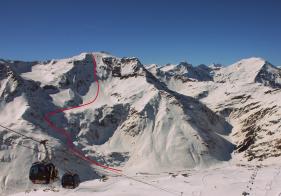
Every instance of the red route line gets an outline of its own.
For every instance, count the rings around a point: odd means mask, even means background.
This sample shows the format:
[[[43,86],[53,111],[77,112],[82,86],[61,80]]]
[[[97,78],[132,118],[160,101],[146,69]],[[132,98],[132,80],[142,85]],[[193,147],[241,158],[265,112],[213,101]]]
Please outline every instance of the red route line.
[[[94,79],[97,85],[97,89],[95,97],[90,101],[84,104],[67,108],[64,108],[50,112],[46,113],[44,117],[44,119],[50,127],[54,129],[57,132],[64,136],[67,140],[67,146],[71,153],[72,153],[82,159],[90,163],[108,170],[110,170],[114,172],[120,172],[123,170],[120,170],[103,165],[100,163],[88,157],[86,157],[82,151],[75,147],[75,145],[74,145],[70,134],[66,129],[57,127],[50,119],[50,117],[62,112],[87,106],[95,102],[99,94],[100,88],[96,73],[96,66],[97,68],[96,61],[94,55],[92,55],[93,60],[94,74]]]

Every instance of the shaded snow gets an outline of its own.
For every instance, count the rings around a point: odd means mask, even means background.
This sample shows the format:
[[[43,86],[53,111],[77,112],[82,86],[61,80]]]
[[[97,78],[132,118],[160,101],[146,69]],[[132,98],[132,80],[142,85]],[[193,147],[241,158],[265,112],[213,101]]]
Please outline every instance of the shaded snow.
[[[66,128],[70,133],[75,145],[91,158],[101,163],[114,167],[121,168],[125,171],[138,172],[165,171],[169,169],[179,169],[205,167],[220,162],[229,160],[234,146],[228,141],[224,137],[230,133],[231,127],[226,121],[194,98],[182,95],[170,90],[149,72],[143,66],[137,58],[119,58],[103,53],[94,53],[97,64],[97,75],[100,85],[100,93],[94,104],[82,108],[66,111],[52,119],[57,126]],[[33,137],[43,139],[48,138],[51,145],[58,149],[63,149],[66,140],[47,125],[43,119],[44,113],[89,102],[96,96],[97,86],[93,78],[93,66],[91,53],[83,53],[71,58],[41,62],[32,65],[29,70],[17,72],[13,63],[6,64],[1,76],[1,90],[2,96],[0,100],[3,111],[9,113],[8,117],[15,120],[12,127],[18,130],[23,130]],[[0,176],[0,181],[6,182],[0,190],[4,193],[11,193],[15,191],[22,190],[26,187],[33,187],[29,181],[20,183],[17,190],[13,190],[10,184],[21,182],[23,178],[27,179],[28,171],[31,163],[44,155],[39,153],[27,154],[20,154],[18,147],[7,150],[3,150],[2,154],[14,154],[5,166],[0,165],[1,169],[5,175]],[[83,181],[97,177],[90,165],[80,164],[73,158],[67,161],[67,167],[65,163],[66,154],[58,153],[56,149],[51,154],[51,159],[58,167],[60,171],[65,171],[68,167],[90,172],[79,172]],[[18,169],[22,170],[22,175],[18,176],[14,173],[9,173],[9,168],[25,159],[24,164],[19,165]],[[7,137],[8,133],[1,129],[3,144],[16,139],[21,143],[21,139],[12,134],[12,138]],[[28,146],[38,148],[38,145],[27,141]],[[0,120],[0,123],[8,126],[12,123]],[[183,64],[178,67],[183,70],[189,66]],[[26,102],[27,108],[21,100]]]
[[[244,59],[227,67],[201,65],[196,67],[186,63],[165,66],[160,68],[156,65],[145,68],[137,58],[118,58],[106,53],[83,53],[77,56],[65,59],[30,63],[23,62],[3,61],[0,68],[0,123],[39,139],[48,139],[56,149],[64,149],[65,139],[49,128],[43,120],[44,114],[62,107],[70,107],[91,101],[97,92],[97,86],[92,76],[93,70],[91,55],[95,55],[97,66],[97,74],[100,85],[100,93],[95,103],[86,107],[72,110],[56,116],[53,120],[58,126],[66,128],[70,133],[76,146],[88,156],[100,163],[119,168],[131,175],[138,173],[157,173],[157,175],[140,175],[136,177],[176,191],[182,191],[188,195],[241,195],[245,188],[253,171],[252,167],[239,167],[234,163],[270,164],[279,162],[281,153],[277,150],[281,148],[280,125],[281,108],[279,82],[280,84],[279,70],[261,58]],[[64,190],[60,188],[58,182],[54,184],[60,192],[31,191],[30,195],[94,194],[103,195],[164,195],[166,193],[121,177],[110,177],[107,183],[92,179],[99,177],[95,172],[99,170],[73,157],[69,157],[57,151],[51,152],[51,158],[59,168],[61,176],[66,169],[79,172],[83,182],[77,190]],[[43,157],[43,153],[38,153],[21,148],[14,143],[10,149],[11,142],[22,142],[30,147],[41,148],[37,145],[1,129],[0,136],[1,148],[0,152],[1,184],[1,194],[9,194],[42,187],[33,185],[27,180],[30,163]],[[279,176],[279,169],[276,165],[262,168],[253,189],[253,195],[272,195],[280,193],[274,176]],[[230,164],[215,169],[212,165],[226,161]],[[170,171],[184,170],[186,172],[173,172],[176,177],[166,174]],[[234,145],[238,146],[233,154]],[[188,177],[181,176],[188,172]],[[14,183],[19,186],[14,190]]]

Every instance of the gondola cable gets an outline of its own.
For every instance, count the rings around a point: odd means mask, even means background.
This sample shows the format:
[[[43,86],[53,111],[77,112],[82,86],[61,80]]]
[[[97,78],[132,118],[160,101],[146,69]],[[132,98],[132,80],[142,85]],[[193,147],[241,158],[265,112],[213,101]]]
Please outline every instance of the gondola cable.
[[[8,131],[12,132],[19,135],[25,139],[29,139],[40,144],[43,144],[41,143],[45,140],[38,140],[30,136],[26,136],[25,134],[19,133],[19,132],[7,127],[0,124],[0,128],[1,126],[2,128],[7,130]],[[51,149],[62,152],[63,153],[70,155],[75,155],[71,153],[66,150],[56,149],[56,148],[52,146],[47,143],[45,145]]]
[[[103,171],[111,173],[117,174],[126,178],[140,183],[145,184],[152,187],[165,192],[175,195],[179,196],[183,196],[183,192],[176,191],[172,190],[174,191],[164,188],[160,187],[148,182],[143,181],[133,177],[127,175],[116,171],[110,170],[105,170],[105,168],[100,167],[102,168],[93,167],[98,171]],[[19,132],[7,127],[0,124],[0,126],[8,131],[15,133],[26,139],[30,139],[40,144],[42,144],[42,141],[40,141],[24,134],[20,133]],[[54,149],[63,153],[71,155],[74,155],[82,160],[87,161],[76,154],[68,152],[68,151],[57,149],[54,147],[46,143],[46,147],[47,146],[52,149]],[[16,143],[19,145],[36,151],[46,153],[44,152],[39,150],[31,147],[26,146],[22,144]]]
[[[0,124],[0,128],[1,127],[7,131],[13,132],[14,133],[24,138],[25,139],[29,139],[40,144],[42,144],[43,141],[42,140],[38,140],[33,137],[29,136],[26,135],[12,129]],[[59,151],[65,154],[67,154],[71,156],[73,156],[73,155],[81,159],[81,160],[88,161],[82,158],[78,155],[74,153],[70,153],[69,151],[65,150],[58,149],[52,146],[47,143],[45,145],[50,148],[50,149],[55,151]],[[99,169],[95,167],[95,169],[99,170]],[[104,171],[103,169],[102,171]]]
[[[41,144],[46,141],[42,140],[40,141],[30,136],[26,136],[25,134],[19,133],[19,132],[7,127],[0,124],[0,128],[1,126],[2,128],[19,135],[25,139],[29,139],[40,144]],[[73,155],[77,157],[76,155],[71,153],[66,150],[56,149],[56,148],[52,146],[47,143],[44,144],[51,149],[62,152],[62,153],[73,156]],[[34,148],[27,146],[24,145],[19,143],[15,143],[13,144],[17,144],[23,147],[33,150],[37,152],[43,153],[47,153],[42,151],[41,151],[35,148]]]
[[[41,141],[34,138],[35,137],[28,136],[22,133],[19,133],[19,132],[5,126],[0,124],[0,128],[1,127],[7,131],[13,132],[13,133],[17,134],[26,139],[29,139],[40,144],[42,144],[42,139]],[[81,155],[77,154],[74,152],[72,153],[66,150],[58,149],[54,147],[47,143],[45,145],[50,148],[50,149],[55,151],[59,151],[63,153],[68,155],[73,156],[73,155],[80,159],[84,161],[87,161],[87,157],[82,158]],[[109,171],[108,170],[104,170],[104,168],[100,167],[101,168],[95,167],[94,167],[96,171],[103,172],[104,172],[108,173]],[[116,176],[116,173],[115,174]],[[119,174],[120,176],[120,173]]]
[[[22,147],[32,150],[33,150],[38,153],[45,153],[45,152],[36,148],[35,148],[28,146],[25,145],[20,143],[12,142],[12,144],[21,146]],[[65,170],[65,171],[69,172],[70,171],[64,168]],[[57,157],[54,157],[54,159],[58,159],[59,160]],[[11,145],[10,145],[11,147],[13,146]],[[8,144],[7,146],[9,146]]]
[[[30,139],[38,143],[40,143],[42,142],[33,138],[34,137],[27,136],[24,134],[18,132],[14,130],[0,124],[0,128],[1,126],[2,128],[7,130],[8,131],[15,133],[21,136],[26,139]]]
[[[33,150],[36,152],[44,153],[46,153],[36,148],[31,147],[24,145],[20,143],[13,142],[12,144],[18,145],[23,147],[26,148]]]

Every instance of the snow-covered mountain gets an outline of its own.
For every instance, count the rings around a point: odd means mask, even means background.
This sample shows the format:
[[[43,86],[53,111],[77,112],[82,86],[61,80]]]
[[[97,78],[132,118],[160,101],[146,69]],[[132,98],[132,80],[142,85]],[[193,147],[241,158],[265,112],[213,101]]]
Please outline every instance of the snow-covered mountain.
[[[136,172],[145,171],[162,171],[183,169],[209,165],[217,162],[230,160],[234,145],[227,138],[231,131],[232,127],[222,116],[218,115],[197,99],[172,90],[161,81],[145,68],[137,58],[120,58],[104,53],[83,53],[72,58],[42,62],[25,62],[0,60],[0,124],[4,125],[39,140],[47,139],[54,148],[49,150],[51,160],[57,165],[61,172],[68,170],[78,171],[83,181],[97,176],[94,168],[90,170],[90,165],[74,156],[73,157],[60,151],[65,149],[66,139],[50,127],[44,120],[45,113],[63,108],[79,105],[86,103],[94,97],[98,88],[93,76],[93,54],[97,63],[97,75],[100,88],[99,94],[95,102],[85,107],[70,110],[52,117],[52,122],[57,126],[68,130],[76,147],[80,149],[89,157],[105,165],[120,168],[124,171],[132,171]],[[16,143],[39,149],[40,145],[1,128],[0,146],[1,192],[10,193],[33,186],[28,182],[28,173],[31,163],[41,158],[45,155],[22,147]],[[191,78],[195,81],[212,81],[212,77],[208,73],[212,70],[206,66],[199,66],[195,69],[186,63],[181,63],[173,70],[158,69],[164,77],[174,79],[179,74],[184,78]],[[18,183],[17,190],[12,186]]]
[[[281,94],[280,83],[281,75],[280,68],[273,66],[268,62],[260,58],[244,59],[232,65],[213,70],[213,81],[184,82],[176,79],[178,77],[174,76],[173,83],[166,83],[169,88],[187,96],[191,96],[198,99],[218,114],[225,117],[233,127],[232,132],[228,140],[237,145],[234,157],[240,160],[256,160],[268,162],[271,161],[278,161],[281,154],[280,147],[281,136],[280,138],[281,103],[280,98]]]
[[[104,165],[122,169],[124,173],[172,171],[203,167],[224,161],[239,161],[239,163],[270,163],[280,161],[281,149],[280,125],[281,115],[281,69],[260,58],[244,59],[229,66],[223,66],[219,64],[193,66],[185,62],[175,65],[169,64],[160,67],[155,64],[144,67],[137,58],[119,58],[103,52],[101,53],[84,53],[70,58],[40,62],[28,62],[5,60],[0,60],[0,124],[39,140],[48,139],[48,143],[55,148],[49,149],[50,158],[58,167],[61,175],[68,170],[78,172],[83,181],[96,178],[102,173],[98,167],[67,153],[66,138],[49,126],[44,119],[46,113],[87,103],[93,99],[99,90],[96,101],[84,107],[74,109],[52,116],[51,120],[56,126],[67,130],[75,146],[88,157]],[[36,142],[0,128],[0,194],[7,194],[35,187],[28,180],[28,173],[31,163],[44,158],[44,149]],[[93,55],[97,64],[96,70],[99,88],[94,78]],[[34,150],[22,147],[22,145],[33,148]]]
[[[190,64],[186,62],[182,62],[176,65],[172,64],[168,64],[164,66],[160,67],[154,64],[146,67],[146,68],[160,79],[165,82],[170,82],[170,80],[175,79],[173,78],[178,79],[184,81],[182,82],[191,81],[211,81],[212,77],[210,73],[213,69],[203,64],[200,65],[195,67]]]

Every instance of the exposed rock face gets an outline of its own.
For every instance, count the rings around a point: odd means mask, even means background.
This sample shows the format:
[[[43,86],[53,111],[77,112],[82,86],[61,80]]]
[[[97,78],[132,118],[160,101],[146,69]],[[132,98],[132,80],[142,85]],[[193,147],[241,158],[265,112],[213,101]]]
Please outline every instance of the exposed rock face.
[[[229,160],[234,147],[232,143],[223,138],[231,132],[232,126],[222,118],[196,99],[173,91],[146,69],[137,58],[119,58],[103,53],[94,53],[97,64],[97,79],[100,85],[100,92],[95,102],[84,108],[71,110],[52,116],[51,120],[57,126],[68,130],[75,144],[79,148],[88,156],[104,164],[136,171],[153,171],[189,168],[209,165],[216,162]],[[48,139],[50,144],[57,149],[50,152],[52,161],[63,171],[67,169],[79,169],[82,180],[88,179],[95,174],[89,165],[61,152],[66,141],[64,137],[47,125],[42,117],[48,112],[89,102],[96,96],[97,88],[93,72],[92,54],[83,53],[83,54],[67,59],[28,63],[24,62],[1,61],[0,70],[0,123],[26,134],[39,139]],[[8,193],[12,184],[19,181],[19,187],[27,187],[22,181],[22,176],[27,177],[30,164],[44,155],[13,145],[13,148],[0,148],[0,159],[8,163],[0,166],[3,173],[0,177],[0,181],[8,181],[3,188]],[[190,77],[206,80],[212,80],[208,75],[209,68],[202,65],[196,69],[185,63],[181,63],[175,72],[182,72],[183,78]],[[9,145],[11,141],[22,142],[31,147],[40,148],[36,143],[25,141],[20,137],[6,131],[0,130],[0,143]],[[18,167],[21,171],[20,175],[8,172],[17,161],[23,163]],[[168,77],[173,77],[172,72],[164,73]],[[189,73],[185,76],[184,71],[188,69]]]
[[[267,62],[266,62],[262,68],[257,75],[255,79],[255,82],[261,83],[267,86],[269,86],[273,88],[281,88],[281,69],[274,66]]]
[[[244,59],[227,67],[216,65],[209,66],[201,65],[196,67],[184,62],[177,65],[168,65],[161,67],[154,65],[145,68],[137,58],[119,58],[105,53],[83,54],[71,58],[41,62],[28,62],[0,60],[0,123],[36,138],[49,140],[56,150],[50,152],[53,160],[63,172],[67,168],[82,170],[81,175],[82,180],[90,179],[96,174],[87,163],[78,160],[61,152],[66,141],[64,137],[48,126],[43,119],[44,115],[48,112],[89,102],[96,96],[97,88],[96,78],[100,83],[100,92],[95,102],[83,108],[66,111],[55,116],[51,119],[57,126],[68,130],[76,146],[88,156],[103,164],[135,171],[145,171],[174,170],[208,165],[221,161],[231,160],[231,154],[235,148],[234,158],[239,157],[243,161],[262,161],[272,158],[280,157],[281,141],[280,135],[281,125],[281,92],[280,69],[275,67],[261,58]],[[0,168],[3,174],[0,179],[4,184],[1,191],[9,192],[12,185],[16,182],[22,187],[26,187],[19,176],[26,178],[30,163],[43,156],[39,153],[20,148],[13,143],[24,144],[39,149],[38,145],[9,132],[1,129],[0,135]],[[20,175],[9,172],[16,162],[21,162],[20,168]],[[94,73],[92,55],[94,55],[97,63],[97,78],[93,77]]]
[[[226,67],[220,67],[214,70],[214,66],[210,66],[213,70],[213,77],[214,81],[190,82],[179,82],[172,85],[168,82],[165,83],[172,89],[180,93],[194,97],[199,99],[213,110],[228,120],[233,127],[231,139],[237,146],[236,151],[239,156],[245,157],[245,161],[252,160],[266,160],[272,157],[278,157],[280,153],[276,146],[280,139],[281,117],[281,105],[280,98],[281,94],[280,83],[280,69],[272,65],[268,62],[260,58],[245,59]]]
[[[169,80],[174,79],[181,80],[182,82],[193,81],[209,81],[213,80],[213,79],[211,75],[212,70],[211,68],[207,66],[202,64],[196,67],[193,67],[192,65],[185,62],[182,62],[177,65],[172,65],[170,64],[162,67],[156,68],[155,72],[155,76],[160,79],[160,80],[165,82],[169,82]],[[155,68],[153,67],[149,67],[149,70]]]

